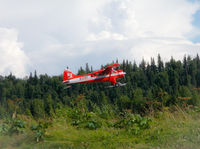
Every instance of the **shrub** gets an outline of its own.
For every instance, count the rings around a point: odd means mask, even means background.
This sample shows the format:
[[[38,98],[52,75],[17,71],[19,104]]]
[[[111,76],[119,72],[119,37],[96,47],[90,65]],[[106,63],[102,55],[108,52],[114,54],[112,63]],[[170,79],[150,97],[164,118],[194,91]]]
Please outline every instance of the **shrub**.
[[[22,120],[16,119],[12,119],[10,122],[11,125],[9,130],[10,134],[17,133],[18,134],[19,133],[23,133],[26,125],[26,122]]]
[[[9,128],[8,124],[4,123],[2,124],[0,124],[0,135],[4,135],[8,133],[9,129]]]
[[[38,142],[44,139],[45,133],[46,133],[46,129],[52,124],[50,123],[46,122],[48,123],[40,123],[37,125],[33,125],[29,128],[35,133],[35,137],[37,143]]]
[[[89,128],[88,129],[94,130],[101,127],[102,123],[100,121],[94,120],[90,120],[86,122],[85,128]]]
[[[102,125],[102,124],[98,119],[96,114],[92,112],[81,111],[80,109],[76,108],[74,109],[72,109],[68,111],[68,117],[72,119],[72,121],[71,125],[76,126],[79,128],[87,128],[92,130],[100,128]]]
[[[121,119],[116,122],[115,122],[113,126],[116,128],[124,128],[130,132],[134,134],[138,134],[140,131],[141,130],[148,129],[150,127],[150,123],[151,119],[146,117],[141,117],[141,116],[137,114],[138,115],[134,115],[129,113],[125,113],[122,119]]]
[[[18,133],[23,133],[25,129],[26,125],[26,122],[22,120],[16,119],[10,119],[12,120],[8,120],[4,121],[1,125],[0,123],[0,134],[7,135],[5,134],[9,134],[11,135],[15,133],[20,134]]]

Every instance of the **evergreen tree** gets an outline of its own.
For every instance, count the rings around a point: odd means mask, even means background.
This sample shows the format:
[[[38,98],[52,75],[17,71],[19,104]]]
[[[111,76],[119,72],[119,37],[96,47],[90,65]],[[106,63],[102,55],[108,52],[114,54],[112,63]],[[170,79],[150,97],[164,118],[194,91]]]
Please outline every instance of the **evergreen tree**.
[[[87,74],[91,72],[90,71],[88,63],[86,63],[86,67],[85,71]]]
[[[164,64],[162,60],[161,61],[161,57],[159,53],[158,55],[158,63],[157,61],[158,65],[157,63],[158,67],[158,72],[163,72],[164,70]]]
[[[126,72],[125,80],[122,79],[117,81],[128,83],[126,86],[113,88],[104,88],[111,83],[89,83],[72,85],[72,87],[65,90],[62,84],[62,76],[48,76],[47,74],[38,76],[36,70],[34,73],[34,77],[31,72],[28,78],[18,79],[11,73],[7,76],[0,76],[0,110],[7,115],[13,115],[14,111],[16,111],[13,104],[15,100],[22,99],[23,101],[17,110],[17,112],[36,117],[43,117],[46,115],[52,116],[55,110],[62,105],[66,105],[71,106],[75,99],[82,95],[87,103],[89,110],[94,109],[93,105],[97,105],[101,110],[111,104],[117,109],[123,110],[130,109],[135,112],[140,113],[144,112],[146,108],[154,108],[158,109],[164,106],[168,106],[179,103],[181,105],[186,104],[199,105],[199,94],[198,90],[200,87],[200,60],[198,55],[194,58],[184,56],[183,61],[177,61],[172,58],[164,64],[159,54],[157,64],[156,66],[155,61],[152,57],[150,64],[146,63],[144,59],[142,61],[138,66],[135,61],[133,63],[127,60],[123,60],[119,67]],[[78,74],[84,74],[92,71],[92,65],[90,70],[87,62],[84,70],[82,67],[78,70]],[[188,98],[185,103],[181,99],[181,98],[185,99]],[[157,106],[153,105],[149,103],[157,103]],[[0,117],[2,117],[1,113]]]

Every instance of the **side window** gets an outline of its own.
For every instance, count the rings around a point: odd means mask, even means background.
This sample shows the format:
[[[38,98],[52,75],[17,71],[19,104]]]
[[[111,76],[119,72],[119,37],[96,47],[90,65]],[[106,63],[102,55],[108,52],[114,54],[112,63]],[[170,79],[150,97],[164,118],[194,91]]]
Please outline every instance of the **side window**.
[[[103,72],[103,75],[108,75],[108,73],[107,72]]]
[[[95,74],[92,74],[91,77],[95,77]]]
[[[103,75],[101,73],[97,73],[97,76]]]

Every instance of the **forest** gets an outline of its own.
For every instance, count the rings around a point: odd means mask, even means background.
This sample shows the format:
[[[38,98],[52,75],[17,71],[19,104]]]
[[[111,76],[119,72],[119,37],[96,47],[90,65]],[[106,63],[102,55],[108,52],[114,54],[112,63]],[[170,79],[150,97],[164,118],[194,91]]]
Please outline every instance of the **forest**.
[[[126,77],[118,81],[128,83],[124,87],[106,88],[111,83],[99,83],[77,84],[65,90],[62,83],[62,75],[56,76],[50,76],[46,74],[37,75],[37,71],[24,78],[17,78],[11,73],[7,76],[0,76],[0,136],[6,136],[14,133],[19,134],[29,127],[37,143],[40,144],[48,140],[47,129],[53,129],[54,121],[62,117],[69,119],[66,125],[75,127],[74,131],[81,129],[100,131],[101,129],[113,127],[116,131],[120,129],[128,130],[127,134],[131,130],[136,137],[140,132],[145,132],[154,125],[155,121],[148,115],[152,113],[154,118],[160,112],[167,110],[173,113],[187,109],[191,109],[191,111],[198,111],[200,104],[200,59],[198,54],[194,57],[184,55],[183,60],[175,60],[172,56],[170,61],[164,62],[158,53],[157,62],[153,57],[149,63],[143,59],[138,65],[135,61],[123,60],[117,69],[121,69],[126,72]],[[76,74],[84,74],[93,72],[93,67],[86,63],[84,68],[82,65]],[[62,148],[81,148],[73,143],[64,143],[66,146],[61,143],[53,147]],[[121,148],[137,144],[138,143],[125,143]],[[92,145],[85,140],[86,148],[93,148]],[[111,144],[110,148],[117,148],[119,144],[112,146]],[[102,69],[109,64],[101,65]],[[118,60],[111,62],[113,63],[118,62]],[[49,136],[57,136],[52,134]],[[99,145],[103,148],[101,143]],[[153,134],[151,137],[155,137]],[[50,146],[49,148],[54,148]]]
[[[200,60],[198,55],[194,58],[189,57],[184,57],[182,62],[171,58],[172,59],[164,64],[159,54],[157,62],[152,58],[150,63],[146,63],[143,59],[139,66],[134,61],[133,63],[125,59],[118,68],[123,70],[127,73],[124,80],[120,80],[127,83],[126,87],[104,88],[110,84],[108,83],[102,83],[80,84],[74,85],[68,89],[64,89],[62,82],[62,75],[58,76],[48,76],[47,74],[38,76],[36,72],[30,74],[28,78],[20,79],[17,78],[11,74],[8,76],[0,76],[0,118],[12,116],[17,109],[17,113],[30,114],[35,117],[42,117],[51,115],[59,106],[66,105],[70,106],[72,102],[80,96],[84,97],[88,103],[88,108],[92,110],[92,104],[101,107],[104,105],[111,104],[121,111],[128,109],[135,113],[139,113],[143,114],[152,108],[157,109],[161,108],[163,106],[168,106],[176,104],[183,105],[183,104],[196,105],[200,104],[198,91],[200,86]],[[93,70],[86,63],[85,69],[81,67],[78,71],[78,74],[90,73]],[[15,105],[19,105],[16,110]]]

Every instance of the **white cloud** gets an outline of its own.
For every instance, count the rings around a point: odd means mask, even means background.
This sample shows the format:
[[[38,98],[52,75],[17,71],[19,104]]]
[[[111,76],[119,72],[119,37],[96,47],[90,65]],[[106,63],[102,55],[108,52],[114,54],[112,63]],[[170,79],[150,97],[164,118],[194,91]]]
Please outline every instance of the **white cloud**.
[[[191,43],[190,38],[195,36],[200,30],[199,28],[194,27],[192,23],[195,12],[200,9],[200,3],[193,3],[186,0],[150,0],[152,1],[144,0],[114,0],[105,7],[106,11],[102,14],[98,14],[102,19],[101,15],[105,15],[104,18],[107,17],[107,20],[110,20],[110,29],[106,32],[103,30],[97,33],[91,33],[88,38],[95,41],[100,40],[107,40],[112,38],[115,39],[112,35],[116,34],[122,40],[127,40],[127,42],[121,42],[122,44],[125,43],[121,48],[121,53],[126,53],[129,59],[135,59],[140,62],[142,58],[149,59],[152,57],[156,57],[159,52],[164,59],[168,59],[172,56],[178,59],[182,59],[185,54],[194,55],[200,52],[200,44]],[[109,43],[114,44],[113,41]],[[121,41],[115,41],[119,43]]]
[[[14,1],[9,0],[1,2],[0,9],[0,18],[1,26],[8,28],[16,28],[19,32],[19,38],[24,44],[23,49],[30,60],[32,65],[28,67],[28,71],[34,71],[35,69],[40,73],[56,74],[62,72],[66,65],[73,67],[79,68],[80,65],[84,66],[86,62],[93,65],[104,64],[116,59],[117,58],[120,60],[125,59],[141,61],[142,58],[149,59],[152,57],[156,57],[159,52],[166,61],[172,56],[178,59],[182,59],[185,54],[195,55],[199,52],[200,48],[199,44],[192,43],[190,39],[200,34],[200,28],[193,26],[194,15],[200,8],[200,3],[187,0],[98,0],[81,0],[71,1],[67,0],[51,1],[45,0],[40,2],[32,0],[28,2],[24,0]],[[7,37],[7,34],[3,34],[4,38],[19,44],[18,48],[22,55],[26,57],[21,49],[22,47],[18,41],[18,36],[16,32],[15,36]],[[1,72],[8,70],[1,66]]]
[[[127,38],[122,35],[117,33],[112,33],[107,31],[103,31],[98,34],[94,34],[94,33],[89,34],[89,36],[87,38],[88,41],[92,41],[103,40],[126,40]]]
[[[149,59],[154,56],[155,57],[159,52],[165,59],[169,59],[172,56],[178,59],[182,59],[185,54],[195,55],[199,52],[200,48],[199,44],[195,44],[190,41],[189,38],[195,31],[197,29],[192,25],[193,15],[200,7],[200,5],[196,3],[192,3],[188,1],[184,0],[157,0],[149,1],[142,0],[134,2],[130,1],[125,4],[129,8],[125,10],[127,13],[128,18],[125,22],[125,25],[128,30],[127,33],[130,38],[136,38],[137,40],[141,39],[131,48],[132,57],[136,58],[141,57],[145,57],[143,58]]]
[[[195,29],[192,25],[193,14],[199,9],[199,4],[195,3],[192,3],[186,0],[153,0],[149,1],[145,0],[135,0],[133,1],[129,0],[121,1],[119,0],[118,2],[122,12],[127,17],[121,21],[119,17],[118,22],[122,23],[123,28],[124,26],[124,30],[130,38],[131,37],[172,37],[181,38],[193,30]]]
[[[26,73],[26,66],[28,62],[28,59],[25,54],[22,50],[23,45],[22,43],[17,41],[18,39],[18,33],[15,29],[1,28],[0,29],[0,74],[3,75],[7,75],[11,72],[18,77],[24,77]]]
[[[164,58],[165,61],[168,61],[171,57],[172,56],[176,59],[182,60],[184,56],[185,55],[189,55],[196,56],[197,52],[198,54],[200,49],[200,44],[195,44],[189,41],[185,40],[161,40],[155,39],[157,40],[151,39],[141,39],[140,43],[139,41],[132,47],[131,52],[131,56],[135,58],[137,61],[141,61],[142,57],[143,58],[148,61],[150,61],[150,58],[153,57],[157,58],[158,53],[160,54],[162,58]],[[142,50],[137,50],[140,49]]]

